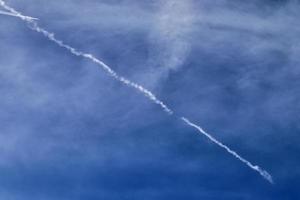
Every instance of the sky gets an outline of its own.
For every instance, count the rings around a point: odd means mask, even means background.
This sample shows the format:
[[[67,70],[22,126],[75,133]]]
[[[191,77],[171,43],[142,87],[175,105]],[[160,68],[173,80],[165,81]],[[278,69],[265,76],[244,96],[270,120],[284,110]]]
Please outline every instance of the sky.
[[[300,169],[299,125],[300,93],[299,71],[300,29],[298,25],[300,4],[297,0],[256,0],[250,1],[230,0],[57,0],[6,0],[7,4],[26,15],[38,18],[37,23],[46,30],[55,33],[56,37],[80,51],[90,53],[107,64],[119,74],[147,88],[180,115],[189,118],[246,159],[268,171],[274,179],[274,184],[270,184],[255,172],[174,116],[166,114],[161,108],[135,90],[113,79],[101,68],[90,60],[75,56],[47,39],[16,17],[0,15],[0,176],[0,198],[10,200],[97,200],[151,200],[183,199],[228,200],[290,200],[299,199]]]

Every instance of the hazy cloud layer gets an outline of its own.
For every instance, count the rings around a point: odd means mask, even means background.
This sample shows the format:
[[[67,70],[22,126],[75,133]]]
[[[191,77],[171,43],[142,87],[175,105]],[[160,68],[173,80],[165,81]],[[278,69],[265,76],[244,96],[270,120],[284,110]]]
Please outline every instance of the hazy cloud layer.
[[[0,136],[0,166],[2,175],[0,197],[8,199],[113,199],[164,199],[169,198],[176,199],[219,199],[220,195],[226,199],[297,199],[299,195],[297,188],[300,173],[298,157],[299,129],[299,55],[298,22],[300,5],[295,1],[194,1],[83,1],[9,0],[9,4],[31,16],[39,18],[42,26],[57,33],[59,37],[78,48],[99,56],[121,74],[149,87],[164,100],[186,116],[201,123],[207,130],[248,158],[263,166],[272,173],[277,184],[271,188],[253,173],[191,130],[166,117],[161,111],[133,91],[113,81],[94,65],[86,61],[72,57],[66,52],[56,47],[28,29],[24,24],[9,16],[0,16],[0,93],[0,123],[2,132]]]

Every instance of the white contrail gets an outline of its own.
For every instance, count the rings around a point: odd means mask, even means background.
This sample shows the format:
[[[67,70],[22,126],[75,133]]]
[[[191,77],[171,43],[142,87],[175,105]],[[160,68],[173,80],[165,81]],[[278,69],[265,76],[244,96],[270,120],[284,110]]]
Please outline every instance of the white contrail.
[[[1,11],[0,10],[0,14],[3,15],[11,16],[15,17],[19,17],[19,16],[9,12]],[[36,20],[38,20],[38,18],[37,18],[26,16],[27,19]]]
[[[55,38],[54,34],[49,32],[43,28],[39,27],[32,17],[22,15],[21,13],[12,8],[5,4],[4,0],[0,0],[0,6],[15,16],[26,22],[30,27],[32,29],[37,32],[42,34],[48,39],[52,41],[61,47],[66,49],[74,55],[86,58],[92,61],[100,66],[111,76],[115,79],[126,85],[134,88],[143,94],[149,99],[153,102],[157,104],[167,113],[171,115],[175,113],[169,108],[169,107],[156,97],[153,93],[146,89],[142,86],[127,79],[119,75],[107,65],[103,62],[95,57],[91,54],[84,53],[66,44],[62,41]],[[195,128],[203,134],[213,142],[219,146],[223,148],[229,153],[252,169],[256,171],[267,180],[271,183],[273,183],[272,177],[269,173],[262,169],[258,166],[252,164],[248,161],[240,156],[234,151],[228,147],[217,140],[205,131],[199,126],[190,122],[187,118],[181,117],[181,119],[188,125]]]
[[[191,122],[186,118],[185,117],[181,117],[182,120],[188,125],[195,128],[202,134],[206,136],[209,140],[213,142],[219,146],[224,149],[229,153],[239,160],[244,163],[252,169],[260,173],[261,177],[262,176],[271,183],[273,183],[273,180],[271,175],[266,171],[262,169],[258,166],[253,164],[242,157],[232,150],[227,146],[222,143],[205,131],[199,126]]]
[[[153,102],[159,105],[163,108],[163,110],[169,114],[173,114],[173,111],[170,109],[151,92],[140,85],[129,80],[119,75],[107,65],[92,55],[79,51],[72,47],[63,43],[63,41],[56,39],[53,33],[51,33],[44,29],[38,26],[38,24],[34,21],[32,17],[25,16],[21,14],[21,13],[10,7],[6,5],[4,1],[0,0],[0,4],[3,8],[7,10],[13,15],[28,23],[29,26],[30,24],[30,28],[37,32],[42,33],[44,36],[58,45],[68,50],[73,54],[77,56],[83,57],[89,59],[100,66],[114,78],[119,81],[128,86],[132,87],[136,89],[147,97]]]

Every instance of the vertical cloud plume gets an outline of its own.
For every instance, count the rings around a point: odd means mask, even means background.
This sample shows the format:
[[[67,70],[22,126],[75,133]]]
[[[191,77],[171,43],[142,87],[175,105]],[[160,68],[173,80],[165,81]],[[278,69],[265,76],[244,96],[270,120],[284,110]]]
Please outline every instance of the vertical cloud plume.
[[[91,54],[84,53],[66,44],[62,41],[55,38],[54,34],[49,32],[46,30],[38,26],[37,22],[34,21],[34,18],[27,16],[23,15],[19,12],[5,4],[4,0],[0,0],[0,6],[15,16],[19,18],[27,23],[31,29],[45,36],[45,37],[59,46],[66,49],[74,55],[89,59],[90,60],[100,66],[104,70],[112,77],[116,80],[130,87],[132,87],[147,97],[148,99],[157,104],[167,113],[171,115],[175,113],[170,108],[156,97],[153,93],[146,89],[142,86],[127,79],[119,75],[107,65],[103,62]],[[194,128],[204,135],[210,140],[227,151],[228,153],[232,155],[239,160],[244,163],[253,170],[257,171],[259,174],[271,183],[273,182],[271,175],[267,172],[256,165],[254,165],[242,157],[225,145],[217,140],[212,136],[206,132],[199,126],[190,122],[187,118],[181,117],[179,118],[189,126]],[[174,0],[170,2],[175,2]]]
[[[164,0],[160,2],[160,9],[156,17],[156,21],[154,29],[157,36],[154,36],[162,45],[159,49],[163,49],[158,53],[160,54],[163,52],[161,64],[164,70],[172,70],[176,69],[182,65],[190,49],[190,42],[188,41],[188,37],[191,28],[193,24],[194,16],[191,0],[180,1],[176,0]]]
[[[158,0],[159,9],[153,14],[153,25],[150,32],[149,37],[151,49],[151,53],[148,59],[150,66],[150,73],[152,77],[153,84],[157,84],[161,79],[168,77],[169,73],[180,68],[184,63],[191,49],[191,38],[195,17],[196,16],[192,5],[192,0],[186,0],[182,1],[174,0]]]

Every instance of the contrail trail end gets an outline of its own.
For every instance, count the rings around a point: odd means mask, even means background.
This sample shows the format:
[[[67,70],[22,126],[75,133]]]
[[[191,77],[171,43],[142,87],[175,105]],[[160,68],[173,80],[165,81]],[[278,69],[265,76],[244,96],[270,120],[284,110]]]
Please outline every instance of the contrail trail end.
[[[271,183],[273,183],[273,180],[271,175],[266,171],[262,169],[258,166],[253,164],[245,159],[239,155],[234,151],[230,149],[230,148],[219,141],[212,136],[201,128],[201,127],[189,121],[187,118],[183,117],[181,119],[188,125],[195,128],[196,129],[202,134],[206,136],[208,139],[216,144],[227,151],[229,153],[252,169],[256,171],[267,180]]]

